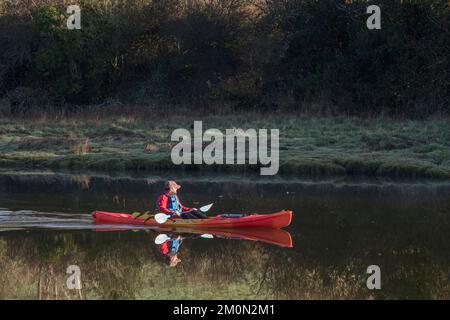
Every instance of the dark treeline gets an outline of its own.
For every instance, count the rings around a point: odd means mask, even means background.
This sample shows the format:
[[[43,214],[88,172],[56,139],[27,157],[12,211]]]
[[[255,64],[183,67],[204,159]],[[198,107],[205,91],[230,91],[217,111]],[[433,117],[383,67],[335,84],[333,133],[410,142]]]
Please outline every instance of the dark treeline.
[[[417,116],[448,112],[450,99],[450,8],[448,0],[423,0],[417,1],[381,0],[374,3],[381,7],[381,30],[369,30],[366,25],[368,1],[296,0],[115,0],[80,0],[82,30],[68,30],[66,7],[74,2],[42,0],[0,1],[0,111],[4,114],[23,114],[39,105],[57,105],[69,108],[74,105],[102,104],[142,105],[187,104],[193,107],[201,105],[226,105],[241,110],[260,108],[267,110],[294,110],[302,112],[323,112],[354,114],[387,114]]]

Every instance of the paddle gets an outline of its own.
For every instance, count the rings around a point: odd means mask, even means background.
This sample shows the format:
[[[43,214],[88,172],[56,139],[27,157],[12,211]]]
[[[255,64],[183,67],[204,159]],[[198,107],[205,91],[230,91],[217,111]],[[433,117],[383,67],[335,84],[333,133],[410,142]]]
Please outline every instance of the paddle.
[[[210,209],[213,205],[213,203],[206,205],[199,208],[200,211],[202,212],[206,212],[210,210]]]
[[[170,239],[170,237],[169,237],[165,234],[159,234],[155,239],[155,244],[159,245]]]
[[[164,223],[172,216],[163,213],[159,213],[154,216],[155,221],[160,224]],[[200,211],[203,212],[207,212],[213,205],[213,203],[206,205],[199,208]]]
[[[164,234],[159,234],[155,239],[155,244],[158,245],[159,245],[171,239],[168,235]],[[212,239],[213,237],[213,235],[209,234],[203,234],[199,236],[206,239]]]
[[[131,216],[136,219],[139,218],[146,221],[147,220],[152,217],[152,214],[148,211],[147,210],[144,214],[137,212],[132,213]],[[199,210],[203,212],[207,212],[213,205],[213,203],[206,205],[199,208]],[[166,222],[168,218],[161,222],[162,223]],[[158,218],[162,221],[163,218]],[[155,219],[156,221],[156,217],[155,215]]]
[[[145,220],[146,219],[150,217],[151,215],[152,214],[148,211],[144,212],[146,213],[135,212],[131,214],[132,217],[136,219],[136,218],[140,218]]]

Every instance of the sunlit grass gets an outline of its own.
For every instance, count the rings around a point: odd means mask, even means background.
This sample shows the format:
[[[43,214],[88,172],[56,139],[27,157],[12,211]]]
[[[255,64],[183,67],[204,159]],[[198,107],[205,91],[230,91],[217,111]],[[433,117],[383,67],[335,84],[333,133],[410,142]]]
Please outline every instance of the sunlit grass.
[[[186,128],[192,130],[193,120],[203,120],[204,129],[217,128],[223,131],[228,128],[280,129],[280,160],[282,173],[300,176],[335,175],[351,175],[409,177],[450,178],[450,120],[445,118],[434,118],[427,120],[396,120],[383,118],[367,119],[340,117],[316,117],[277,115],[269,117],[259,114],[197,117],[192,115],[180,114],[163,119],[156,117],[118,116],[100,119],[84,117],[54,121],[45,118],[38,121],[4,119],[0,121],[0,164],[4,167],[116,170],[134,170],[177,169],[170,160],[170,151],[175,142],[170,142],[170,133],[177,128]],[[209,167],[205,165],[199,168],[205,170],[222,170],[239,171],[257,169],[247,166]],[[184,169],[198,169],[198,167],[184,167]]]

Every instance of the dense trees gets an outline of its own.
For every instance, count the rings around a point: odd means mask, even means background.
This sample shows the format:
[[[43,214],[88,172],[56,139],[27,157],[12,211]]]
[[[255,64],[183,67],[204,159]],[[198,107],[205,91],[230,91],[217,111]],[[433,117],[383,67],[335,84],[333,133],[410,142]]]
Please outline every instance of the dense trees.
[[[386,113],[421,116],[437,112],[447,112],[450,92],[450,3],[444,0],[404,1],[379,0],[376,4],[382,8],[382,30],[368,30],[366,25],[368,1],[308,0],[158,0],[112,1],[79,0],[82,11],[82,30],[67,30],[66,2],[62,1],[40,1],[17,0],[0,2],[0,108],[7,106],[12,112],[25,112],[30,105],[46,105],[95,104],[110,100],[138,104],[187,102],[194,107],[198,103],[226,103],[242,109],[258,107],[272,109],[370,114]]]

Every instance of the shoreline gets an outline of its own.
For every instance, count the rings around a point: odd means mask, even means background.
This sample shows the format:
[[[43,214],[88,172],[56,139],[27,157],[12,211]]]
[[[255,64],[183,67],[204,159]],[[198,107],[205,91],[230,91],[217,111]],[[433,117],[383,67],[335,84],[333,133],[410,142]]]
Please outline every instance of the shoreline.
[[[401,178],[377,178],[360,176],[346,177],[331,177],[307,178],[289,177],[285,175],[278,175],[274,177],[264,177],[262,178],[258,175],[253,175],[235,173],[225,174],[196,175],[191,172],[184,172],[176,177],[178,181],[188,182],[211,183],[233,183],[237,182],[247,184],[288,185],[302,184],[305,185],[323,185],[365,187],[399,186],[408,187],[437,187],[450,188],[450,180],[444,179],[429,179],[423,178],[419,179]],[[159,181],[164,181],[168,178],[165,171],[147,172],[141,172],[117,171],[113,172],[101,171],[71,171],[59,170],[55,171],[51,170],[19,170],[12,168],[0,168],[0,178],[25,179],[44,179],[51,178],[75,180],[75,181],[94,178],[108,180],[130,180],[137,181],[139,180],[152,182]]]

